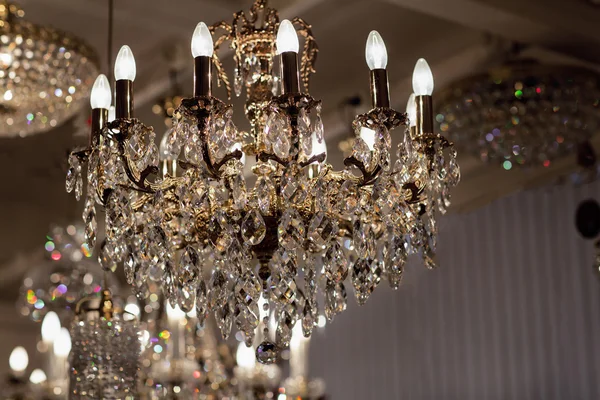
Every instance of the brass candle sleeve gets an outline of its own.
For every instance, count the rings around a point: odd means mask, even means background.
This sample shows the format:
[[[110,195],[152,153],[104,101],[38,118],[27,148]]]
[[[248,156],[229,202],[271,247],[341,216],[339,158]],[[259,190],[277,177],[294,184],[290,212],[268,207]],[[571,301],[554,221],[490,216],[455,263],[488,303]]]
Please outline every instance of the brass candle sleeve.
[[[284,94],[291,93],[300,93],[299,78],[299,73],[298,66],[297,53],[290,51],[288,52],[284,52],[280,54],[280,58],[282,86],[282,90]]]
[[[115,115],[117,119],[127,119],[132,118],[133,114],[133,81],[127,80],[117,80],[115,85],[116,89]]]
[[[374,108],[384,107],[385,108],[389,108],[390,104],[389,87],[388,83],[387,70],[385,69],[374,69],[370,71],[371,94],[372,102]]]
[[[205,56],[199,56],[194,58],[194,97],[207,96],[212,96],[212,72],[211,57]]]
[[[108,120],[108,110],[101,108],[92,109],[91,121],[90,140],[90,146],[96,146],[99,144],[99,140],[101,132],[104,126]]]
[[[415,100],[417,109],[416,116],[416,135],[418,136],[430,133],[434,133],[433,122],[433,117],[432,96],[426,95],[422,95],[420,96],[415,96]]]

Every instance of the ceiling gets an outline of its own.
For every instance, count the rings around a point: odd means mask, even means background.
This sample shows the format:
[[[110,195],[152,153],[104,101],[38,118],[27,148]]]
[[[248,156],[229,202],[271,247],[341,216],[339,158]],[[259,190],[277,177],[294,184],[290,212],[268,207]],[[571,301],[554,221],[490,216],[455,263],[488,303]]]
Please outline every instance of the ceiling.
[[[584,1],[530,0],[279,0],[270,4],[279,8],[282,19],[299,15],[312,24],[320,49],[317,65],[318,72],[311,81],[311,95],[324,101],[326,139],[329,145],[329,161],[337,168],[342,168],[342,157],[336,146],[337,141],[350,135],[348,116],[340,111],[349,97],[359,95],[366,102],[368,98],[368,70],[364,61],[364,45],[369,30],[377,29],[385,39],[389,55],[388,66],[393,107],[403,111],[410,88],[410,77],[416,58],[427,57],[436,78],[436,90],[456,79],[498,61],[490,45],[490,36],[530,44],[529,54],[544,60],[557,60],[596,68],[600,61],[600,32],[597,28],[600,10]],[[16,285],[24,269],[36,258],[50,224],[79,220],[81,206],[65,193],[64,178],[67,150],[85,141],[85,121],[87,115],[45,134],[19,139],[0,139],[0,177],[2,184],[0,203],[0,265],[1,299],[12,301],[16,293]],[[195,24],[201,20],[211,23],[230,19],[233,12],[247,8],[252,2],[245,0],[179,0],[175,2],[160,0],[115,1],[115,13],[113,58],[121,44],[130,45],[136,57],[138,74],[135,85],[135,102],[137,116],[160,133],[164,128],[161,119],[150,112],[152,103],[169,89],[168,69],[175,66],[181,71],[183,95],[191,95],[191,59],[189,43]],[[107,0],[21,0],[27,19],[77,34],[97,50],[107,71]],[[464,179],[453,194],[455,211],[469,210],[516,190],[547,179],[558,171],[573,168],[571,159],[543,171],[508,173],[497,168],[484,166],[469,156],[459,155]],[[239,125],[244,126],[241,108],[237,108]],[[225,93],[220,88],[216,94],[225,99]]]

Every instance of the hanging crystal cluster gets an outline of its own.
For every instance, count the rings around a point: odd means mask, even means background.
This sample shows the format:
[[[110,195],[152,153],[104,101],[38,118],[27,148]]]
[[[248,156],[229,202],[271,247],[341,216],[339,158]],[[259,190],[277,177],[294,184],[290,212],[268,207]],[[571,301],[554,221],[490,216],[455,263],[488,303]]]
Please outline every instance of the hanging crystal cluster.
[[[85,100],[89,95],[93,80],[98,73],[97,57],[92,48],[73,35],[44,26],[37,25],[26,20],[24,11],[16,5],[3,1],[0,5],[0,136],[23,136],[46,131],[61,124],[80,111]]]
[[[70,370],[70,399],[100,398],[105,399],[132,399],[137,397],[137,387],[138,365],[141,346],[138,336],[137,320],[124,318],[124,314],[119,312],[107,314],[86,310],[75,318],[71,327],[72,347],[69,360]],[[103,304],[108,300],[103,298]]]
[[[578,153],[578,146],[593,137],[600,125],[600,76],[594,71],[579,67],[538,64],[529,60],[510,63],[494,69],[488,73],[475,75],[454,83],[440,97],[436,120],[440,130],[456,143],[459,148],[487,163],[499,165],[506,170],[521,167],[549,167],[558,159]]]
[[[284,93],[274,97],[269,87],[273,78],[270,73],[275,51],[275,30],[279,19],[259,0],[252,9],[266,14],[262,28],[255,28],[256,17],[236,13],[236,27],[242,18],[250,33],[246,36],[225,23],[220,24],[240,60],[252,46],[268,46],[269,51],[253,52],[261,68],[258,79],[244,81],[249,94],[246,112],[252,126],[251,134],[239,131],[232,120],[232,108],[209,94],[183,100],[174,113],[173,128],[162,141],[161,160],[172,167],[159,169],[159,154],[152,129],[133,118],[121,118],[106,124],[96,145],[71,153],[66,190],[74,190],[77,197],[82,197],[82,162],[88,160],[86,205],[83,217],[90,246],[96,239],[96,205],[105,208],[106,238],[99,256],[101,264],[111,271],[122,262],[128,282],[138,288],[147,280],[161,282],[167,299],[187,313],[195,308],[200,324],[212,313],[224,338],[228,337],[234,325],[244,334],[246,345],[251,346],[261,321],[267,339],[269,313],[276,317],[275,343],[266,339],[255,350],[259,362],[275,363],[279,350],[289,345],[294,325],[300,322],[305,337],[311,335],[321,308],[329,320],[346,308],[347,289],[351,287],[359,304],[364,304],[383,278],[395,289],[399,287],[408,254],[420,254],[429,269],[436,266],[437,212],[445,213],[450,201],[449,190],[461,177],[452,145],[441,136],[405,127],[403,138],[394,148],[390,131],[408,125],[407,116],[388,107],[377,107],[353,121],[357,135],[351,156],[345,160],[346,169],[337,172],[327,163],[320,101],[305,93]],[[303,50],[301,74],[306,90],[317,47],[312,38]],[[247,182],[243,170],[246,155],[256,155],[256,164],[252,166],[253,183]],[[312,37],[309,25],[294,19],[303,35]],[[259,299],[264,298],[264,320],[260,321]],[[219,77],[226,80],[215,55]]]

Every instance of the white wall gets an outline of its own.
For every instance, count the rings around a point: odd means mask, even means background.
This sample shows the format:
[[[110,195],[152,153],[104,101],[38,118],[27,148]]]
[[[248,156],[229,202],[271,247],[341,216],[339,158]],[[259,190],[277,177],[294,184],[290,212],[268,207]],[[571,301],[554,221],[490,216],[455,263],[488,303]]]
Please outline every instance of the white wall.
[[[350,307],[312,341],[311,366],[313,375],[325,378],[332,399],[458,399],[462,400],[507,399],[600,399],[600,278],[593,269],[593,243],[580,238],[574,226],[574,215],[578,202],[589,197],[600,199],[600,183],[581,188],[561,187],[520,193],[498,201],[474,213],[449,216],[442,221],[439,258],[442,268],[429,272],[419,265],[410,265],[407,271],[405,285],[396,292],[379,286],[365,306],[358,307],[353,297],[349,299]]]

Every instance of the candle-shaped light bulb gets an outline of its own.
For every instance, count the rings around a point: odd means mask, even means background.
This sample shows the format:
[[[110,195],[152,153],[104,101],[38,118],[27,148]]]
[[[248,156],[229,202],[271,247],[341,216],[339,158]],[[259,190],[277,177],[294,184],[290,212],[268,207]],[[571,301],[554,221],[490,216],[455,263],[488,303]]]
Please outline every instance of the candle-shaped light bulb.
[[[109,110],[108,115],[108,122],[111,122],[115,120],[116,118],[116,113],[115,106],[113,106],[111,105],[108,110]]]
[[[237,349],[236,354],[236,361],[238,366],[242,369],[247,371],[251,371],[255,368],[256,362],[254,349],[251,347],[247,347],[244,342],[240,342]]]
[[[277,34],[276,41],[277,53],[280,54],[286,52],[292,52],[299,53],[299,42],[297,34],[295,28],[289,20],[285,19],[286,20],[281,21]]]
[[[376,132],[373,130],[369,128],[362,126],[360,132],[360,138],[366,143],[368,148],[372,151],[374,150],[375,142],[375,138]]]
[[[327,148],[326,143],[324,137],[322,141],[323,142],[319,142],[317,138],[316,132],[313,132],[311,136],[312,142],[312,153],[311,151],[310,157],[317,156],[315,155],[325,154],[325,159],[327,156]]]
[[[66,358],[69,354],[71,350],[71,339],[68,328],[61,328],[59,333],[54,344],[54,352],[56,356]]]
[[[246,156],[244,152],[243,153],[242,145],[240,142],[236,142],[231,146],[230,151],[231,152],[238,150],[242,151],[242,155],[239,161],[241,162],[241,164],[245,166],[246,158]]]
[[[131,50],[129,46],[123,45],[120,50],[115,61],[114,74],[116,80],[125,80],[134,81],[136,76],[136,64],[135,59]]]
[[[27,352],[23,346],[19,346],[14,348],[10,355],[9,360],[9,365],[11,369],[14,373],[20,374],[27,368],[29,360]]]
[[[43,370],[39,369],[34,369],[31,374],[29,380],[31,383],[35,385],[40,384],[46,381],[47,377]]]
[[[61,328],[60,321],[57,314],[53,311],[49,311],[46,315],[43,320],[41,327],[41,331],[42,339],[44,343],[49,344],[54,343],[58,336]]]
[[[212,57],[214,49],[213,48],[213,41],[212,36],[207,26],[204,22],[199,22],[194,31],[191,43],[191,48],[192,54],[194,58],[199,56]]]
[[[410,123],[410,127],[415,127],[416,125],[417,108],[415,99],[415,95],[414,93],[409,96],[409,97],[406,108],[406,113],[408,117]]]
[[[111,104],[111,100],[112,98],[111,93],[110,84],[107,78],[104,74],[100,74],[95,81],[91,91],[90,101],[92,109],[109,109]]]
[[[388,57],[386,47],[384,42],[380,34],[376,31],[371,31],[367,38],[367,42],[365,51],[366,61],[368,66],[370,70],[379,69],[384,69],[387,67]]]
[[[426,95],[431,96],[434,88],[434,82],[432,72],[426,60],[421,57],[417,62],[415,66],[412,78],[413,89],[415,96],[421,96]]]

